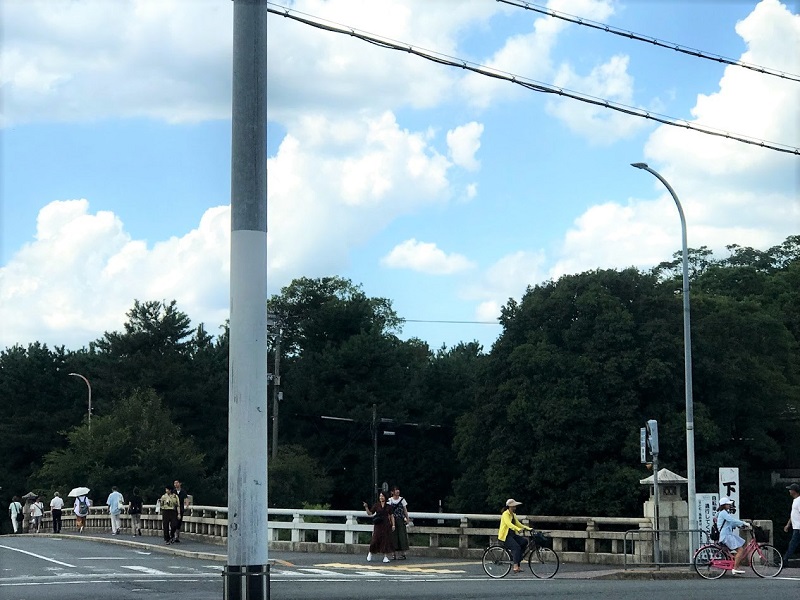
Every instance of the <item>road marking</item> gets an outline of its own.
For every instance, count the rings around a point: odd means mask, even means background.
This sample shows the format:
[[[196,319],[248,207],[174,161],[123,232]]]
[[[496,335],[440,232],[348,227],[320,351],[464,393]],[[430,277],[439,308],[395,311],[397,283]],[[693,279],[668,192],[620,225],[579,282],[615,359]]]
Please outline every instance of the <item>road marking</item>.
[[[108,557],[102,556],[104,557],[79,557],[78,560],[130,560],[124,557]]]
[[[161,575],[159,576],[171,575],[167,572],[142,566],[131,566],[123,565],[122,568],[123,568],[150,575]]]
[[[341,569],[359,569],[369,571],[395,572],[429,574],[456,574],[465,573],[464,570],[440,569],[438,565],[431,565],[430,567],[422,566],[401,565],[383,566],[374,566],[356,565],[345,563],[328,563],[314,566]]]
[[[147,552],[136,550],[134,552],[141,555],[151,555],[151,552]]]
[[[346,574],[323,569],[309,568],[300,568],[299,571],[310,574],[319,575],[331,576],[338,577],[346,577]]]
[[[53,559],[40,555],[24,550],[6,546],[0,544],[0,548],[18,552],[44,560],[52,563],[61,565],[66,567],[77,568],[73,565]]]

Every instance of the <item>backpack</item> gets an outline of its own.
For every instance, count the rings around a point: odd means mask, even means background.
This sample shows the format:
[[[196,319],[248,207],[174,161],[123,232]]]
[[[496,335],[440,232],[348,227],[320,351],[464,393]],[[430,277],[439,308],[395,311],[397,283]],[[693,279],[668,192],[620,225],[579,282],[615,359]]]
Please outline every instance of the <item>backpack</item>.
[[[391,504],[393,513],[395,519],[403,520],[405,516],[404,508],[402,503],[404,498],[400,497],[397,503]]]
[[[87,516],[89,512],[89,507],[88,500],[84,497],[78,497],[78,509],[77,514],[80,516]]]
[[[714,542],[718,542],[720,538],[720,531],[717,524],[716,518],[714,518],[711,529],[709,534],[709,538]]]

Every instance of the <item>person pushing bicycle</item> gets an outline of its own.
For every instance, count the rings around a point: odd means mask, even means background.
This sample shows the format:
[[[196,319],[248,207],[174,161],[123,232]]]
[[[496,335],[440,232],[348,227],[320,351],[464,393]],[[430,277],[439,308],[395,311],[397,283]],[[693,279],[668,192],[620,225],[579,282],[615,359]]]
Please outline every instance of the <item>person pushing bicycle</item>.
[[[745,542],[743,538],[733,532],[733,529],[737,527],[748,528],[748,524],[732,516],[731,512],[732,500],[727,497],[722,497],[719,502],[719,510],[716,517],[716,521],[720,532],[719,542],[723,544],[729,548],[734,557],[734,564],[731,573],[735,575],[744,574],[746,571],[738,569],[746,553],[741,551],[741,549]]]
[[[530,540],[517,534],[522,531],[531,531],[532,528],[522,524],[516,517],[516,507],[522,504],[511,498],[506,501],[506,508],[502,513],[500,525],[497,537],[512,554],[513,570],[515,574],[521,571],[520,563],[524,552]]]

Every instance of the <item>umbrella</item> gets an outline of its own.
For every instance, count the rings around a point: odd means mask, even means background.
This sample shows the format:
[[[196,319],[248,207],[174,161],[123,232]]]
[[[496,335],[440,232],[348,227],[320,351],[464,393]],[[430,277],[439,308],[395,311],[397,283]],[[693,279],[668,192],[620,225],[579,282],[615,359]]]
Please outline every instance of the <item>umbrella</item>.
[[[90,489],[87,487],[77,487],[75,488],[69,492],[68,497],[74,497],[83,496],[89,493]]]

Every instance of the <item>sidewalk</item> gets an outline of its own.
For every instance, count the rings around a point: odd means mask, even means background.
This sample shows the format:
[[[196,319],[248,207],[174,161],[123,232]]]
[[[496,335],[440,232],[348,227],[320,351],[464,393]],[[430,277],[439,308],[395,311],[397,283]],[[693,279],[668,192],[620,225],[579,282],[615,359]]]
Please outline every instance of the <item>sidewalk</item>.
[[[167,545],[159,536],[140,536],[134,537],[129,534],[91,533],[82,534],[72,533],[61,533],[57,537],[89,540],[131,547],[144,550],[225,563],[227,559],[226,546],[195,540],[182,536],[181,543]],[[691,566],[653,567],[633,567],[626,569],[621,565],[602,565],[575,563],[562,563],[557,577],[564,579],[662,580],[700,579]],[[292,552],[270,552],[269,563],[275,566],[318,567],[322,565],[342,565],[353,566],[366,564],[363,554],[332,554]],[[391,566],[442,567],[458,567],[477,573],[483,573],[479,561],[425,557],[416,557],[409,555],[409,561],[391,561]],[[790,567],[784,567],[780,577],[800,577],[800,562],[793,560]],[[758,578],[748,566],[745,575],[737,577]],[[54,537],[54,534],[36,534]],[[379,566],[383,563],[375,563],[371,566]],[[723,577],[732,577],[728,573]]]

